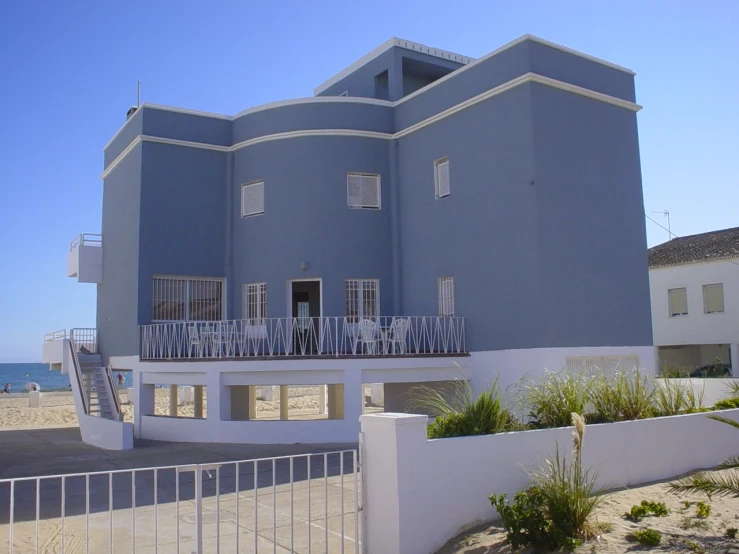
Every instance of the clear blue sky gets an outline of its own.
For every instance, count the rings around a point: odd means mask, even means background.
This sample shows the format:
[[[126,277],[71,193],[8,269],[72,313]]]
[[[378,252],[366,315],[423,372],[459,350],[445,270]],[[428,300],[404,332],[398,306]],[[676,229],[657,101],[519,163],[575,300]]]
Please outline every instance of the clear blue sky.
[[[38,361],[43,334],[56,329],[95,325],[95,285],[76,283],[64,275],[69,241],[80,232],[100,232],[101,218],[103,147],[125,120],[125,111],[136,102],[136,80],[142,80],[142,101],[229,114],[270,101],[312,95],[313,88],[393,35],[477,58],[528,32],[636,70],[637,100],[645,109],[638,114],[646,211],[670,209],[673,233],[684,235],[737,225],[739,199],[739,0],[685,2],[649,0],[612,2],[529,0],[437,1],[243,1],[52,2],[31,0],[5,3],[0,21],[0,174],[0,234],[2,238],[0,274],[0,361]],[[649,246],[665,241],[668,233],[647,221]],[[664,224],[663,215],[648,214]]]

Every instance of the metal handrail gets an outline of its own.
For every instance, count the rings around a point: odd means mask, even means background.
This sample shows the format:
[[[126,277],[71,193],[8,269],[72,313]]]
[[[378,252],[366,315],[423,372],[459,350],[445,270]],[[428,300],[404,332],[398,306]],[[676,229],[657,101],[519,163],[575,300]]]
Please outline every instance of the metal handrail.
[[[75,374],[78,384],[78,389],[80,393],[81,398],[85,415],[89,415],[89,408],[86,397],[86,392],[83,388],[81,374],[81,369],[80,367],[75,344],[73,339],[69,339],[69,343],[74,369]]]
[[[66,339],[68,337],[66,329],[63,329],[51,332],[44,335],[44,342],[60,340]]]
[[[113,401],[117,414],[120,418],[121,413],[120,400],[119,402],[118,392],[115,386],[112,378],[112,374],[110,366],[104,368],[106,377],[111,389],[113,397]]]

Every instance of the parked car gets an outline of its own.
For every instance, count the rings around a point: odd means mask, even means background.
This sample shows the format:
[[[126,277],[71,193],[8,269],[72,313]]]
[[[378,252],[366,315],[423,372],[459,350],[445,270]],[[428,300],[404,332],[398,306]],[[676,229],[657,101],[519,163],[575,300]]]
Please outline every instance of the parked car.
[[[690,377],[695,378],[713,378],[732,377],[732,367],[730,364],[716,363],[703,366],[696,369],[691,372]]]

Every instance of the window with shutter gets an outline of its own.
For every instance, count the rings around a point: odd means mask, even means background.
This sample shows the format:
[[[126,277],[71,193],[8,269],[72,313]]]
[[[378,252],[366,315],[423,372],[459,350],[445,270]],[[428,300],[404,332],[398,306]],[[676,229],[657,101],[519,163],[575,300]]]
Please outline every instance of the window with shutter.
[[[263,181],[242,185],[241,206],[241,211],[242,217],[246,217],[264,213],[264,181]]]
[[[668,289],[668,295],[669,313],[670,317],[674,317],[688,315],[687,292],[685,288]]]
[[[380,209],[381,205],[381,195],[380,176],[378,175],[351,173],[347,175],[347,205],[352,208]]]
[[[704,310],[706,314],[719,313],[724,313],[724,301],[723,284],[711,284],[703,286],[704,304]]]
[[[454,277],[439,277],[438,284],[439,315],[443,317],[453,317],[455,313],[454,284]]]
[[[435,193],[436,198],[442,198],[450,195],[450,162],[448,157],[434,161]]]
[[[243,317],[249,320],[254,324],[263,325],[266,317],[266,283],[250,283],[243,286]]]
[[[346,315],[348,323],[356,323],[365,318],[372,319],[379,316],[379,280],[375,279],[350,279],[346,281]]]

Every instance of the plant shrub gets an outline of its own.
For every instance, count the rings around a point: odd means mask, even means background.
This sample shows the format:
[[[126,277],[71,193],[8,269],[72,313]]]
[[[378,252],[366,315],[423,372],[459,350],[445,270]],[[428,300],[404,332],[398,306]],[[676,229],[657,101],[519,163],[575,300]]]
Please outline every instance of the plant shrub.
[[[653,502],[645,499],[638,505],[633,505],[629,512],[625,513],[624,517],[630,521],[637,522],[650,515],[661,517],[667,516],[670,512],[669,508],[662,502]]]
[[[544,428],[567,427],[571,424],[572,413],[581,414],[586,413],[594,384],[593,379],[586,375],[584,371],[577,373],[563,371],[558,373],[547,371],[540,381],[531,380],[521,381],[518,385],[520,401],[527,412],[534,428]]]
[[[696,502],[696,517],[701,518],[699,519],[704,519],[709,517],[711,513],[711,506],[703,502]]]
[[[732,540],[737,538],[737,534],[739,531],[739,529],[735,528],[727,528],[725,532],[725,536],[730,539],[732,539]]]
[[[595,420],[599,422],[612,422],[642,419],[652,417],[654,410],[653,405],[654,387],[649,377],[641,375],[639,371],[633,372],[616,372],[610,379],[602,373],[595,378],[592,393],[592,404],[597,415]]]
[[[489,499],[502,518],[508,541],[514,549],[530,545],[537,551],[546,551],[564,548],[573,549],[594,533],[589,519],[600,501],[595,486],[595,474],[582,467],[582,447],[585,430],[585,421],[579,414],[572,414],[574,451],[572,461],[568,463],[564,456],[560,456],[557,446],[554,458],[547,460],[543,469],[531,475],[534,486],[515,495],[513,507],[509,505],[504,495],[492,495]]]
[[[656,546],[660,544],[662,536],[660,532],[650,528],[645,528],[645,529],[636,531],[634,534],[634,537],[639,544],[646,546]]]
[[[428,438],[440,438],[492,434],[506,431],[515,430],[519,427],[510,411],[505,408],[500,389],[496,383],[476,399],[467,381],[455,381],[446,395],[438,390],[425,386],[419,386],[413,389],[410,405],[413,409],[436,416],[436,420],[428,426],[427,433]]]
[[[668,416],[694,412],[702,408],[703,392],[696,394],[692,382],[679,380],[667,379],[657,379],[655,383],[654,401],[655,405],[655,410],[659,415]]]
[[[732,398],[727,398],[717,401],[714,406],[714,409],[719,410],[730,409],[734,409],[739,408],[739,397],[730,397]]]

